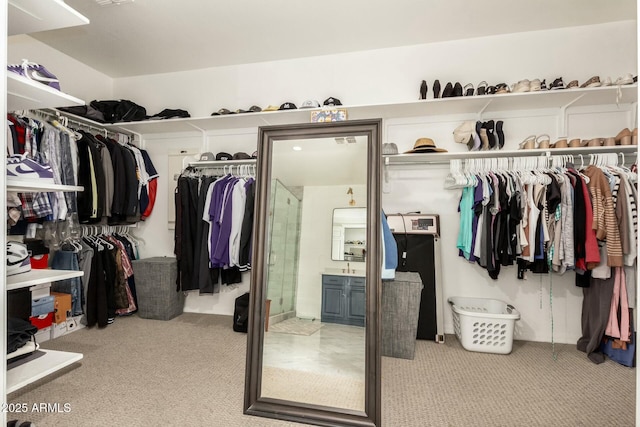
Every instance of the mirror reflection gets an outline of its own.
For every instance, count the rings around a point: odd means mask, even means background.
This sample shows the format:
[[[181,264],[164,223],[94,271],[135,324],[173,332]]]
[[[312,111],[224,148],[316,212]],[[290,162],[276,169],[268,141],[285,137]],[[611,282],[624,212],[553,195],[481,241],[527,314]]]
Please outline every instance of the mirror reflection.
[[[335,261],[343,261],[364,262],[366,255],[366,208],[335,208],[333,214],[332,241],[332,246],[331,259]]]
[[[274,141],[272,149],[270,207],[267,249],[266,292],[268,321],[265,325],[260,396],[336,408],[365,411],[365,253],[367,181],[367,137],[350,138],[354,142],[346,143],[344,138],[322,138]],[[345,241],[361,241],[348,247],[361,250],[351,258],[329,256],[335,243],[327,237],[333,234],[335,227],[344,227],[344,232],[339,253],[343,252]]]

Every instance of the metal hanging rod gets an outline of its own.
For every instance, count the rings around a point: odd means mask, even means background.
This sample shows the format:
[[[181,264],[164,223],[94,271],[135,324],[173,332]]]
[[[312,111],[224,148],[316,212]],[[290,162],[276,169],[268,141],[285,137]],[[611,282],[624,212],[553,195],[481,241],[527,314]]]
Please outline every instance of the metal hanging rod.
[[[46,110],[42,109],[40,110],[23,110],[14,112],[17,114],[24,113],[23,115],[27,116],[30,114],[43,117],[49,117],[58,120],[64,120],[69,123],[79,127],[105,134],[105,136],[109,134],[114,135],[126,135],[132,142],[134,138],[134,134],[127,132],[112,130],[105,127],[98,127],[101,125],[96,126],[73,117],[69,117],[69,114],[56,110]]]

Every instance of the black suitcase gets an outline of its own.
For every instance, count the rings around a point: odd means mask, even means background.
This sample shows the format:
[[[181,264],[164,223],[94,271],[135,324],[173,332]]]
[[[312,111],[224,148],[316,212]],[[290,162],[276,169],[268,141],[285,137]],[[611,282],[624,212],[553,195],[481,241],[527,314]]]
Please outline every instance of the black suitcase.
[[[245,293],[235,299],[234,317],[233,326],[233,330],[237,332],[242,332],[246,333],[248,329],[249,307],[249,293]]]

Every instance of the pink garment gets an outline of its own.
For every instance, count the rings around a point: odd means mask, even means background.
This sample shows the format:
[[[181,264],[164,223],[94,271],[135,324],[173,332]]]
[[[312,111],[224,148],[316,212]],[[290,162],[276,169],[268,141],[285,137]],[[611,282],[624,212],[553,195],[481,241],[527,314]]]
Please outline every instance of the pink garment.
[[[605,335],[616,338],[618,338],[622,341],[629,342],[629,311],[624,268],[620,267],[614,267],[615,272],[613,293],[609,318],[606,329]],[[620,322],[618,322],[618,306],[620,306]]]

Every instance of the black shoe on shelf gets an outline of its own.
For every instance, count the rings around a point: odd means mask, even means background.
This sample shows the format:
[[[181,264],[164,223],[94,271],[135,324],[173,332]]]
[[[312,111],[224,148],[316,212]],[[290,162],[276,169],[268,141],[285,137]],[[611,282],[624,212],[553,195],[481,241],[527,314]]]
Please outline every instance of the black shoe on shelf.
[[[496,120],[495,132],[497,137],[498,143],[498,149],[502,149],[504,146],[505,141],[503,129],[503,121],[499,120],[497,122]]]
[[[484,125],[487,131],[487,135],[489,140],[489,145],[490,149],[494,149],[498,144],[497,143],[496,136],[494,133],[495,124],[494,120],[490,120],[484,123]]]
[[[452,96],[456,97],[460,97],[463,95],[463,91],[462,86],[459,82],[456,82],[453,88],[453,94]]]
[[[426,99],[427,95],[428,86],[425,80],[422,80],[422,82],[420,88],[420,99],[422,100]]]
[[[441,88],[439,80],[436,79],[434,83],[433,88],[434,98],[439,98],[440,96],[440,92]]]
[[[445,87],[442,93],[442,98],[452,97],[453,95],[453,86],[451,82],[448,82]]]
[[[474,89],[473,84],[469,83],[465,85],[463,89],[464,89],[464,96],[473,96],[474,94]]]

